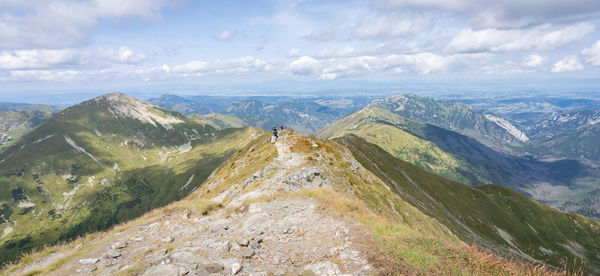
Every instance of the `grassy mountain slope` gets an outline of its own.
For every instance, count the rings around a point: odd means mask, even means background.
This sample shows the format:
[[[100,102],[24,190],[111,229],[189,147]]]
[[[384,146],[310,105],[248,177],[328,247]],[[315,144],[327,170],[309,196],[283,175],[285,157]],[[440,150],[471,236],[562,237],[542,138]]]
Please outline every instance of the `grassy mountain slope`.
[[[465,104],[451,101],[442,101],[431,98],[411,95],[399,95],[389,97],[383,100],[376,100],[371,105],[386,109],[404,117],[422,122],[427,123],[471,137],[485,145],[500,151],[513,152],[516,147],[520,147],[526,141],[526,137],[522,136],[518,129],[506,122],[502,123],[497,121],[495,117],[490,117],[473,109],[469,106]]]
[[[205,115],[195,114],[191,114],[187,115],[187,117],[216,127],[220,129],[227,128],[235,127],[236,128],[248,126],[248,124],[241,118],[233,115],[229,115],[217,113],[212,113]]]
[[[0,147],[11,141],[16,140],[29,131],[45,121],[51,116],[51,112],[37,111],[28,111],[14,112],[11,111],[7,112],[0,112]]]
[[[354,134],[363,137],[372,143],[379,145],[395,156],[401,159],[417,165],[431,172],[459,181],[470,184],[490,183],[491,180],[479,177],[480,173],[462,157],[445,150],[427,139],[432,137],[416,136],[405,130],[409,127],[423,129],[428,126],[404,118],[385,109],[373,106],[365,108],[356,113],[330,124],[316,133],[317,137],[330,138],[342,137],[348,134]],[[421,130],[418,134],[424,134]]]
[[[355,134],[383,148],[396,157],[417,165],[431,172],[468,184],[500,184],[520,191],[539,201],[564,211],[582,214],[596,219],[600,218],[600,170],[573,160],[566,160],[550,162],[543,162],[533,159],[512,156],[495,151],[472,138],[439,127],[410,120],[379,107],[370,106],[354,114],[329,125],[316,134],[321,137],[340,137],[346,134]]]
[[[0,263],[13,260],[22,253],[41,246],[72,238],[89,232],[107,228],[117,223],[136,217],[151,209],[184,197],[196,188],[219,165],[256,133],[256,129],[239,129],[217,130],[212,126],[198,123],[181,115],[119,93],[113,93],[102,96],[66,109],[45,122],[0,153],[0,234]]]
[[[540,121],[531,128],[530,132],[532,137],[532,141],[527,148],[531,152],[559,157],[574,158],[582,158],[596,161],[600,161],[600,127],[600,111],[588,109],[562,113],[554,113],[552,117],[548,119]]]
[[[513,253],[527,259],[532,259],[560,267],[577,259],[579,263],[586,262],[587,269],[596,273],[600,272],[600,224],[582,216],[562,213],[532,200],[513,190],[497,185],[488,185],[472,187],[431,174],[414,165],[397,159],[381,148],[353,135],[349,135],[335,140],[349,148],[360,163],[387,183],[394,192],[426,214],[436,219],[448,227],[454,233],[468,242],[474,242],[500,253]]]
[[[183,271],[193,274],[223,273],[298,274],[304,275],[353,273],[370,275],[377,274],[408,275],[515,275],[551,274],[549,270],[511,262],[485,253],[462,242],[443,225],[406,201],[377,176],[359,164],[348,149],[337,143],[284,131],[277,142],[271,143],[269,134],[259,137],[237,152],[214,173],[197,191],[186,198],[105,233],[94,234],[71,243],[51,248],[24,258],[22,262],[6,268],[4,273],[62,275],[78,272],[136,275],[160,271],[177,274]],[[121,246],[106,250],[120,241]],[[172,238],[161,241],[166,234]]]

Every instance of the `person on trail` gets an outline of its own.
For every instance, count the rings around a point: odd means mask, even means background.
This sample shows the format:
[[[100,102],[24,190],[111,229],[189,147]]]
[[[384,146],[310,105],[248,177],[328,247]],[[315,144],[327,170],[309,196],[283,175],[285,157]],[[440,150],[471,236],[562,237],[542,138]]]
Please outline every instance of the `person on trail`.
[[[284,130],[284,126],[282,125],[281,124],[280,130],[284,131],[282,130]]]
[[[274,139],[278,139],[278,136],[277,127],[274,127],[273,130],[273,136],[276,138]]]

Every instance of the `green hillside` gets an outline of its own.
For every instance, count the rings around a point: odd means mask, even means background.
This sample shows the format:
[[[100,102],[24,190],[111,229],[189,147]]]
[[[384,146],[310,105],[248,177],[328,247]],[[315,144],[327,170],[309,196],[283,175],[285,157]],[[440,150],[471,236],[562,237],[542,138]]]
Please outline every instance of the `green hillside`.
[[[10,111],[6,112],[0,112],[0,147],[12,141],[16,140],[51,117],[52,113],[45,111],[21,111],[19,112]]]
[[[34,248],[79,236],[89,232],[107,228],[115,224],[138,216],[151,209],[184,197],[196,188],[218,166],[259,130],[249,128],[218,130],[209,125],[196,122],[181,115],[119,93],[112,93],[82,103],[64,110],[45,122],[0,153],[0,234],[0,262],[10,261]]]
[[[421,122],[430,124],[471,137],[483,144],[498,151],[512,153],[522,146],[529,139],[513,126],[499,118],[481,113],[475,110],[466,104],[452,101],[444,101],[431,98],[412,95],[395,95],[382,100],[376,100],[370,105],[383,108],[401,116]]]
[[[408,120],[385,109],[377,107],[367,107],[358,112],[333,123],[327,126],[316,133],[317,137],[330,138],[341,137],[347,134],[354,134],[364,138],[371,143],[379,145],[393,155],[401,159],[417,165],[431,172],[459,181],[470,184],[491,183],[491,180],[483,178],[478,171],[463,158],[458,155],[446,151],[427,139],[431,137],[416,136],[404,130],[409,125],[423,130],[427,125]]]
[[[381,148],[353,135],[348,135],[334,140],[349,148],[360,163],[387,183],[394,192],[426,214],[438,220],[463,240],[479,244],[498,253],[505,254],[512,253],[529,260],[543,261],[556,267],[563,267],[568,263],[572,265],[577,258],[579,263],[586,262],[586,269],[595,273],[600,272],[600,224],[583,216],[563,213],[536,202],[511,189],[496,185],[488,185],[472,187],[431,174],[414,165],[397,159]]]
[[[234,115],[230,115],[217,113],[211,113],[206,115],[195,114],[191,114],[187,115],[187,117],[201,122],[207,124],[214,126],[220,129],[235,127],[236,128],[248,126],[248,124],[241,118]]]
[[[429,171],[463,183],[474,185],[492,183],[510,187],[530,196],[534,199],[563,211],[582,214],[595,219],[600,219],[600,204],[597,199],[600,192],[600,169],[586,165],[574,160],[567,160],[544,162],[531,158],[513,156],[496,151],[467,136],[431,125],[404,118],[386,109],[371,106],[331,124],[319,131],[317,135],[321,137],[340,137],[347,134],[355,134],[383,148],[396,157],[421,167]]]

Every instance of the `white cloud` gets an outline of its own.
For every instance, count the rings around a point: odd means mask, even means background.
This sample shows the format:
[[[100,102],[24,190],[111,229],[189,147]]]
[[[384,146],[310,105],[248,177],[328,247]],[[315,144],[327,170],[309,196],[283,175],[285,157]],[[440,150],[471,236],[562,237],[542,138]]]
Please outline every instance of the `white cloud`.
[[[582,50],[582,53],[585,57],[587,62],[595,66],[600,66],[600,40],[593,45],[589,48]]]
[[[390,55],[386,57],[364,56],[323,59],[316,59],[312,57],[306,56],[301,57],[290,63],[289,67],[290,71],[293,75],[313,75],[317,76],[321,79],[334,79],[352,76],[363,75],[372,72],[379,73],[387,71],[391,71],[395,73],[410,72],[414,72],[418,74],[425,75],[436,72],[442,72],[450,70],[459,70],[471,64],[479,63],[489,59],[490,54],[458,54],[447,56],[442,56],[427,52],[404,55]]]
[[[596,19],[600,13],[600,1],[594,0],[572,0],[568,1],[560,0],[531,0],[527,1],[505,0],[497,0],[492,2],[476,0],[379,0],[376,5],[382,10],[415,8],[440,10],[460,15],[469,19],[476,28],[518,28],[535,25],[544,24],[550,22],[572,22],[590,19]]]
[[[267,62],[250,56],[241,58],[226,60],[218,60],[210,62],[202,61],[193,61],[180,65],[174,66],[170,71],[184,77],[193,76],[200,76],[208,74],[228,74],[251,73],[256,73],[269,71],[273,69],[275,65],[273,62]]]
[[[32,48],[64,48],[76,46],[87,38],[91,29],[102,19],[113,20],[136,17],[146,19],[154,19],[160,17],[160,10],[171,2],[167,0],[131,0],[127,1],[111,0],[90,0],[80,1],[58,0],[39,1],[31,0],[23,0],[0,3],[0,47],[15,49]]]
[[[119,63],[128,64],[133,64],[141,62],[147,59],[147,55],[139,53],[135,53],[134,51],[127,47],[121,47],[117,50],[113,49],[105,50],[102,54],[112,60]]]
[[[425,29],[429,23],[428,19],[425,15],[419,14],[420,15],[410,17],[394,15],[384,16],[379,16],[367,21],[362,21],[353,31],[353,37],[360,39],[384,40],[397,38],[405,36],[417,34]]]
[[[578,60],[576,56],[567,56],[557,62],[553,65],[552,72],[566,72],[583,70],[583,66]]]
[[[0,69],[8,70],[23,69],[41,69],[53,67],[60,67],[76,65],[83,63],[87,55],[87,53],[83,51],[75,49],[49,50],[45,49],[36,49],[32,50],[25,50],[3,51],[0,55]]]
[[[226,30],[224,30],[215,38],[220,41],[226,41],[230,39],[231,39],[232,35],[230,31]]]
[[[53,81],[61,81],[59,82],[71,81],[79,79],[82,74],[80,71],[74,70],[60,70],[56,71],[52,70],[13,70],[9,72],[10,80],[30,80]]]
[[[580,23],[578,24],[557,28],[551,25],[544,25],[527,29],[510,29],[506,30],[494,29],[487,29],[479,30],[467,29],[462,31],[451,40],[446,50],[452,52],[500,52],[517,51],[537,49],[548,50],[580,40],[595,30],[595,25],[588,23]]]
[[[301,50],[302,49],[297,48],[293,48],[291,49],[290,49],[287,55],[289,57],[296,57],[300,54]]]
[[[432,24],[429,16],[425,14],[408,12],[388,14],[384,14],[372,12],[361,14],[353,14],[344,16],[344,19],[337,19],[330,23],[321,25],[303,37],[307,39],[317,41],[340,41],[363,40],[375,40],[380,41],[400,38],[414,36],[422,32]]]
[[[532,54],[526,57],[525,57],[522,63],[523,66],[530,67],[539,67],[543,65],[547,60],[548,59],[546,56],[542,56],[538,54]]]

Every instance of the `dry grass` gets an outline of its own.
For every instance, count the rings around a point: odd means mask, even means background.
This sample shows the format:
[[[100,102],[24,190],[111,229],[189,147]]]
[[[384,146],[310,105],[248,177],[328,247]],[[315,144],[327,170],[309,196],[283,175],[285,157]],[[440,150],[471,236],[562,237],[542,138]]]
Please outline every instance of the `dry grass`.
[[[44,247],[40,249],[26,254],[17,262],[7,265],[0,273],[0,275],[10,275],[37,261],[57,252],[68,252],[67,255],[56,260],[40,270],[32,271],[24,275],[41,275],[52,272],[74,259],[78,258],[93,251],[101,244],[107,244],[118,238],[113,234],[146,224],[160,217],[170,216],[174,214],[207,215],[214,211],[223,208],[222,204],[206,200],[196,200],[192,201],[188,199],[172,203],[162,208],[155,209],[134,220],[117,225],[106,231],[92,233],[76,239],[72,241],[66,241],[56,245]],[[135,266],[130,269],[135,270]]]
[[[553,269],[539,264],[503,259],[476,246],[470,246],[463,243],[450,240],[440,240],[423,232],[384,217],[376,215],[361,201],[350,198],[343,194],[324,188],[317,189],[306,189],[291,193],[278,193],[255,198],[244,202],[245,206],[257,202],[265,202],[295,197],[305,197],[314,198],[320,203],[319,207],[323,210],[337,215],[352,218],[366,226],[367,234],[362,236],[359,242],[364,253],[366,253],[371,264],[377,269],[377,273],[383,275],[530,275],[544,275],[555,276],[582,275],[582,271],[570,271]]]

